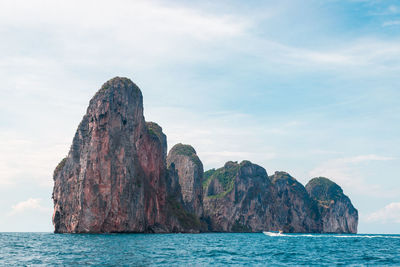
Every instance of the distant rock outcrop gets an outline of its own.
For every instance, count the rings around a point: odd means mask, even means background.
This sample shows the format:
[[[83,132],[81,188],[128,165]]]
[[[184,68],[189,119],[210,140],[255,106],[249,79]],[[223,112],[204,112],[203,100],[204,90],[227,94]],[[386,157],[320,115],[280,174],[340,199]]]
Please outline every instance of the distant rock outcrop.
[[[204,172],[202,163],[198,157],[193,147],[189,145],[179,144],[175,144],[169,152],[167,159],[167,166],[177,171],[178,178],[184,205],[187,211],[195,214],[199,217],[202,217],[203,211],[202,194],[203,196],[202,186],[203,172]]]
[[[327,233],[357,233],[358,217],[358,211],[355,209],[350,200],[343,192],[340,186],[328,179],[323,177],[311,179],[306,186],[306,189],[313,200],[315,200],[318,206],[322,221],[322,232]]]
[[[59,163],[54,172],[53,200],[54,204],[53,222],[56,233],[148,232],[166,233],[171,232],[204,232],[211,231],[234,232],[258,232],[266,230],[282,230],[286,232],[302,232],[357,233],[358,213],[340,187],[326,178],[313,178],[305,188],[295,179],[285,172],[277,172],[269,178],[265,169],[248,161],[236,162],[229,161],[222,168],[203,171],[203,165],[194,148],[189,145],[177,144],[169,152],[167,158],[167,139],[160,126],[153,122],[146,122],[143,115],[143,98],[140,90],[130,79],[117,77],[106,82],[90,101],[89,106],[75,134],[68,156]]]
[[[235,162],[227,162],[224,167],[206,172],[203,184],[204,188],[204,203],[205,215],[209,217],[213,231],[240,232],[257,232],[265,230],[282,230],[285,232],[322,232],[318,209],[316,204],[309,196],[303,185],[288,174],[283,172],[277,172],[272,176],[268,177],[265,169],[248,161],[244,161],[239,164]]]
[[[205,215],[208,219],[211,231],[236,232],[259,232],[270,228],[276,226],[273,211],[274,194],[270,179],[268,177],[265,169],[248,161],[244,161],[240,163],[229,161],[222,168],[206,171],[203,183],[204,197],[204,209]]]
[[[270,176],[276,194],[274,199],[275,213],[275,220],[283,232],[321,232],[322,229],[318,209],[316,204],[309,196],[304,186],[286,172],[275,172],[274,176]]]

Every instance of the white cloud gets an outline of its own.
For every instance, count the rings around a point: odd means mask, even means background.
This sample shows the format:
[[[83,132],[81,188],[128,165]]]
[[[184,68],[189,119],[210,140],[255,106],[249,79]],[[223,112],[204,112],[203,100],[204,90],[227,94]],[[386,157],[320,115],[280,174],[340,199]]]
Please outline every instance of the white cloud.
[[[68,153],[69,140],[64,143],[57,141],[57,137],[49,137],[41,140],[34,137],[25,136],[14,132],[0,132],[0,147],[2,148],[0,152],[0,185],[6,186],[26,181],[33,181],[41,186],[51,187],[53,183],[52,176],[53,171],[58,162]]]
[[[11,27],[13,31],[7,43],[15,42],[13,46],[5,46],[3,50],[8,52],[3,54],[11,61],[13,57],[22,55],[18,51],[24,47],[23,43],[30,42],[35,43],[36,35],[41,35],[43,44],[33,49],[29,49],[24,55],[34,54],[45,60],[49,58],[56,60],[57,64],[69,64],[96,67],[99,63],[99,54],[103,64],[138,66],[142,68],[150,66],[156,66],[161,62],[174,62],[187,59],[196,60],[206,59],[212,50],[204,48],[204,43],[208,44],[211,42],[216,45],[220,42],[228,43],[231,38],[241,36],[251,24],[250,20],[228,14],[212,14],[193,9],[155,1],[129,1],[125,0],[109,1],[75,1],[56,2],[47,0],[31,1],[16,1],[0,3],[0,23],[4,28]],[[42,45],[49,45],[50,50],[42,51]],[[24,38],[25,42],[21,43],[20,39]],[[219,55],[214,53],[215,58]]]
[[[400,25],[400,20],[393,20],[391,21],[387,21],[382,24],[382,26],[386,27],[387,26],[393,26]]]
[[[23,1],[1,2],[0,7],[0,23],[4,26],[8,25],[20,29],[13,32],[11,38],[7,38],[8,42],[15,44],[3,47],[2,65],[15,65],[16,57],[22,57],[18,51],[23,48],[21,38],[34,42],[28,34],[18,36],[18,32],[34,32],[43,36],[44,40],[50,43],[51,50],[40,52],[40,47],[35,50],[40,60],[35,61],[28,52],[25,58],[18,58],[18,62],[31,61],[39,66],[51,58],[55,64],[88,66],[94,69],[99,63],[99,54],[104,65],[112,66],[125,66],[142,68],[156,67],[163,63],[169,64],[178,62],[217,61],[222,58],[229,58],[234,54],[238,56],[244,55],[259,58],[252,65],[274,62],[280,65],[299,66],[307,66],[318,69],[322,67],[331,69],[341,65],[346,72],[352,67],[355,72],[362,65],[375,74],[378,68],[397,68],[396,64],[391,64],[395,59],[399,59],[400,49],[397,41],[381,41],[373,38],[347,40],[330,48],[310,49],[282,43],[264,36],[261,38],[253,32],[259,32],[258,23],[265,21],[265,16],[261,18],[225,13],[218,10],[212,12],[153,1],[88,1],[83,2],[74,0],[58,3],[47,0],[40,1]],[[397,24],[397,21],[387,22],[386,26]]]
[[[12,206],[11,210],[8,214],[8,216],[12,216],[23,213],[32,211],[36,212],[45,213],[49,213],[50,209],[45,207],[41,205],[42,200],[39,198],[29,198],[28,200],[20,202],[15,205]]]
[[[369,67],[362,69],[364,75],[370,71],[376,75],[377,71],[380,70],[398,69],[400,67],[396,64],[392,64],[394,59],[399,59],[400,51],[399,40],[386,41],[370,38],[362,38],[350,41],[346,43],[339,43],[336,48],[316,51],[291,47],[287,50],[290,51],[289,55],[294,59],[302,60],[297,64],[314,64],[314,67],[321,66],[328,68],[334,68],[339,65],[343,66],[346,71],[356,68],[352,70],[353,73],[357,73],[357,68],[364,67]]]
[[[367,155],[361,155],[353,157],[349,157],[345,158],[337,159],[337,162],[344,163],[359,163],[367,161],[387,161],[396,159],[393,157],[389,157],[376,155],[374,154],[369,154]]]
[[[133,32],[150,33],[158,32],[165,36],[169,34],[180,35],[189,35],[200,40],[205,40],[235,35],[240,33],[245,29],[246,23],[239,18],[226,15],[219,16],[203,13],[194,9],[164,3],[159,1],[127,0],[118,0],[111,2],[102,0],[81,2],[76,0],[55,3],[54,1],[46,0],[27,1],[21,0],[1,3],[0,20],[3,24],[12,24],[16,26],[46,26],[45,29],[57,30],[55,34],[71,33],[72,29],[78,33],[82,31],[90,31],[103,29],[113,35],[112,30],[117,30],[119,37],[130,36]]]
[[[340,185],[346,192],[356,192],[363,195],[390,198],[398,195],[398,191],[396,188],[388,189],[381,188],[381,185],[373,184],[365,180],[360,172],[358,164],[373,161],[385,161],[394,160],[395,158],[391,157],[381,156],[373,154],[369,154],[367,155],[362,155],[351,157],[339,158],[327,161],[312,169],[309,173],[309,177],[319,177],[321,176],[329,178]]]
[[[372,213],[367,217],[367,221],[373,222],[390,223],[400,223],[400,202],[394,202],[387,205],[383,208],[377,211]]]

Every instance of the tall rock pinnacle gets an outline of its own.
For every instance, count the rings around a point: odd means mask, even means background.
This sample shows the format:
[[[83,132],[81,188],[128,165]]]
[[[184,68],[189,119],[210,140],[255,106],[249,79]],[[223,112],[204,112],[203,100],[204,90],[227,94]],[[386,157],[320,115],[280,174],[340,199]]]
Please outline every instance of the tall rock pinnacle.
[[[143,114],[143,98],[140,90],[130,79],[117,77],[106,82],[91,100],[86,114],[83,118],[77,130],[67,157],[61,161],[54,173],[54,183],[53,197],[55,207],[53,217],[55,232],[129,232],[166,231],[164,226],[166,219],[165,208],[166,196],[165,173],[166,138],[159,126],[155,124],[146,124]]]

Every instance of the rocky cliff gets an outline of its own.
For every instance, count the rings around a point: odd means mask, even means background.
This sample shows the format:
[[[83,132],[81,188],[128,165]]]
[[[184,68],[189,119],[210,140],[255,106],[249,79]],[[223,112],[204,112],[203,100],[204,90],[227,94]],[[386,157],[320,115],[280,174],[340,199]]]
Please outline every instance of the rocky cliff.
[[[294,178],[285,172],[276,172],[270,178],[274,187],[275,195],[274,201],[273,201],[275,209],[275,220],[279,226],[279,228],[285,232],[321,232],[322,230],[320,216],[316,203],[311,199],[303,185]]]
[[[257,232],[265,230],[283,230],[287,232],[329,232],[352,233],[357,231],[358,216],[357,211],[339,186],[325,178],[313,178],[305,188],[294,178],[284,172],[277,172],[269,178],[264,168],[248,161],[236,162],[229,161],[221,168],[203,172],[203,166],[194,148],[189,145],[177,144],[169,152],[167,158],[167,139],[160,126],[153,122],[146,122],[143,115],[143,98],[140,90],[130,79],[117,77],[106,82],[90,101],[87,111],[77,129],[68,156],[61,161],[54,171],[54,181],[53,196],[54,205],[53,222],[56,233],[147,232],[199,232],[212,231],[235,232]]]
[[[357,233],[358,217],[358,211],[355,209],[350,200],[343,192],[340,186],[328,179],[323,177],[311,179],[306,186],[306,189],[311,197],[317,204],[321,216],[322,226],[322,232],[327,233]]]
[[[202,217],[203,213],[203,204],[202,197],[203,193],[202,189],[203,169],[202,163],[198,157],[194,148],[189,145],[179,144],[173,146],[168,154],[167,161],[167,165],[169,169],[175,169],[177,173],[178,178],[184,205],[187,211],[195,214],[199,217]]]
[[[215,170],[211,170],[205,173],[205,178],[203,183],[204,197],[204,213],[209,222],[211,231],[236,232],[254,232],[277,227],[273,211],[274,194],[270,179],[268,177],[265,169],[248,161],[244,161],[239,164],[236,162],[228,162],[221,168]]]
[[[78,128],[68,155],[57,167],[54,173],[54,185],[53,194],[54,206],[53,223],[55,227],[55,232],[70,232],[74,233],[87,232],[168,232],[166,225],[166,169],[165,165],[166,147],[166,138],[159,126],[154,123],[146,123],[144,119],[142,94],[138,87],[128,79],[116,77],[103,85],[90,102],[87,111]]]
[[[320,221],[319,212],[316,204],[309,196],[304,187],[295,179],[288,174],[283,172],[277,172],[272,176],[268,177],[265,169],[248,161],[244,161],[239,164],[235,162],[227,162],[222,168],[206,172],[205,179],[203,183],[204,189],[204,203],[205,215],[210,219],[212,231],[224,231],[229,232],[234,231],[253,232],[257,232],[265,230],[282,230],[285,232],[319,232],[322,230]]]

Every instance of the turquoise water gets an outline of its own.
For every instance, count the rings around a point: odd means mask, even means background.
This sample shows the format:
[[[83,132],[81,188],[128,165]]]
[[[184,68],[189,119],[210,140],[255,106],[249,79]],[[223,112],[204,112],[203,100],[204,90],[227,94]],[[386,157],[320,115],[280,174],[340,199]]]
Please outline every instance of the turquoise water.
[[[223,233],[194,234],[70,234],[34,233],[0,233],[0,266],[19,265],[130,265],[137,266],[160,265],[166,266],[177,265],[181,266],[196,265],[286,265],[331,265],[335,264],[372,265],[400,265],[400,235],[301,235],[295,234],[277,237],[270,237],[260,233],[247,234]]]

